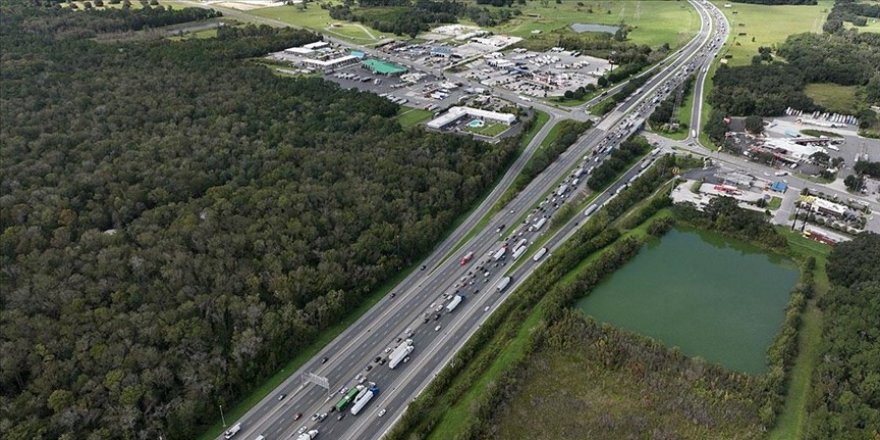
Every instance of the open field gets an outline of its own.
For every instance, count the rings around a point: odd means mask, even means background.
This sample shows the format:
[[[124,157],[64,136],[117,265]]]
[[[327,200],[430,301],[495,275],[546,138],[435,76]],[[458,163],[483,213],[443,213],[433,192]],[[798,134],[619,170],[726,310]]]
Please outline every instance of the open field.
[[[324,33],[350,41],[354,43],[365,44],[375,43],[383,37],[382,33],[361,24],[335,20],[330,17],[328,11],[313,3],[301,11],[297,6],[285,6],[261,8],[245,12],[256,16],[278,20],[290,24],[291,26],[305,28]]]
[[[509,126],[500,123],[496,123],[488,122],[483,127],[475,128],[470,127],[466,126],[465,131],[489,137],[494,137],[500,134],[509,129]]]
[[[856,96],[857,86],[844,86],[832,83],[812,83],[806,85],[804,92],[817,104],[822,106],[829,111],[845,114],[855,114],[858,101]]]
[[[819,0],[817,5],[776,5],[772,6],[713,1],[722,10],[731,25],[728,49],[726,53],[733,57],[727,62],[731,65],[748,65],[760,46],[772,47],[784,41],[788,35],[809,32],[821,32],[826,17],[833,3],[833,0]],[[725,4],[729,4],[733,6],[726,9]]]
[[[876,33],[880,33],[880,19],[872,18],[868,18],[868,22],[867,25],[862,27],[856,26],[849,22],[844,22],[844,29],[856,29],[860,32],[864,33],[867,32]]]
[[[429,111],[421,109],[406,107],[401,107],[397,115],[397,119],[401,126],[405,128],[413,127],[426,121],[432,117],[433,113]]]
[[[668,42],[672,48],[679,47],[695,34],[699,27],[699,18],[693,8],[685,2],[665,1],[586,1],[582,2],[566,1],[559,3],[550,2],[546,7],[537,1],[529,1],[525,6],[521,6],[522,16],[489,29],[496,33],[515,35],[524,38],[529,38],[534,30],[544,33],[564,27],[568,28],[573,23],[619,25],[621,21],[634,28],[629,34],[629,40],[634,43],[646,44],[654,48]]]

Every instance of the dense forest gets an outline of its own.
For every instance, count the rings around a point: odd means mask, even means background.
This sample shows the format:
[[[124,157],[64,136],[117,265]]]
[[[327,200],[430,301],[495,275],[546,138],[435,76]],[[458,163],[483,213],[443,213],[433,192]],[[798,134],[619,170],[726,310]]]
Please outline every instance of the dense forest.
[[[807,439],[836,439],[871,440],[880,437],[880,265],[880,235],[866,231],[851,241],[837,245],[828,258],[827,272],[833,288],[819,300],[824,318],[821,354],[813,379],[813,393],[809,402],[810,414]]]
[[[318,331],[339,320],[382,282],[416,261],[485,190],[516,154],[516,138],[495,146],[460,137],[405,130],[393,119],[399,107],[375,95],[346,90],[317,78],[281,78],[246,58],[320,39],[307,31],[250,27],[219,30],[217,39],[99,44],[84,38],[102,30],[106,15],[117,15],[121,23],[151,22],[156,25],[203,16],[194,11],[78,12],[20,2],[0,4],[0,74],[2,78],[0,236],[0,431],[6,439],[192,438],[216,416],[217,404],[231,404],[313,340]],[[173,17],[167,22],[150,21],[153,16]]]
[[[860,3],[853,0],[836,0],[834,5],[828,16],[823,28],[826,32],[838,32],[844,29],[843,22],[849,22],[856,26],[866,26],[868,21],[867,17],[880,18],[880,4]]]

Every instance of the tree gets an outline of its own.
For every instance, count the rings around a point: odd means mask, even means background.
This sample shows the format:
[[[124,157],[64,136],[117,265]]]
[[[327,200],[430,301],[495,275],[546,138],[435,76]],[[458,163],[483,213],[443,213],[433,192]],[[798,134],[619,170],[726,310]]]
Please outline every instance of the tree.
[[[724,139],[727,132],[727,125],[724,120],[724,117],[718,110],[714,109],[711,112],[706,124],[704,131],[706,132],[710,139],[717,143],[721,143]]]
[[[865,182],[863,177],[854,175],[849,175],[844,179],[844,183],[848,190],[856,192],[859,191],[863,188]]]
[[[763,119],[762,117],[755,115],[751,115],[745,118],[745,127],[747,131],[753,134],[757,135],[763,133],[764,130]]]

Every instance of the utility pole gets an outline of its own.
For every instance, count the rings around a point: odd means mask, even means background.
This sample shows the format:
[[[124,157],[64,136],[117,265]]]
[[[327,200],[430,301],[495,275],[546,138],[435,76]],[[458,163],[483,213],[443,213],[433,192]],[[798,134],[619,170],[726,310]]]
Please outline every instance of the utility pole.
[[[219,406],[221,417],[223,428],[226,428],[227,425],[226,424],[224,415],[222,409],[222,404],[219,404]]]

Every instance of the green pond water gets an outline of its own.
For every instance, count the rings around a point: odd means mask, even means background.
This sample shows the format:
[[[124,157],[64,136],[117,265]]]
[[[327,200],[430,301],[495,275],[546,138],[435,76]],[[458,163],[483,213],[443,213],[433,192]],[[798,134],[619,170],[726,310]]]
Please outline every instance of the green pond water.
[[[766,351],[779,331],[784,318],[784,311],[792,289],[799,277],[799,269],[793,261],[768,254],[755,247],[705,232],[676,228],[644,249],[630,262],[609,277],[577,303],[577,307],[599,321],[660,340],[668,346],[677,346],[687,356],[698,356],[736,371],[754,374],[766,372]]]

